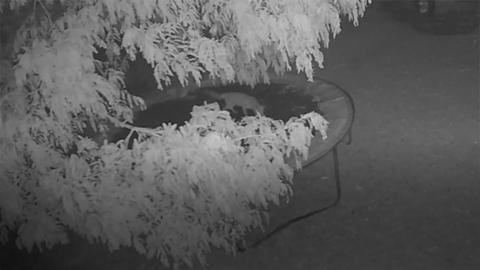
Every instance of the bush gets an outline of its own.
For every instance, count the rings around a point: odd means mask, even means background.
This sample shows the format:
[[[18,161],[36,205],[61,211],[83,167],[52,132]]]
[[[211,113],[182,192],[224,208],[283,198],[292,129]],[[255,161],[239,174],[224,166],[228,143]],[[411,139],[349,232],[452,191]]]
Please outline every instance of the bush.
[[[132,246],[140,253],[160,258],[165,265],[180,261],[191,265],[195,258],[204,263],[204,255],[212,245],[234,252],[234,244],[252,227],[261,226],[267,215],[265,210],[269,202],[278,203],[282,197],[288,198],[294,170],[283,161],[285,156],[294,155],[298,163],[307,156],[312,131],[317,130],[325,137],[327,121],[314,112],[283,123],[259,115],[236,122],[214,104],[193,108],[191,120],[182,126],[166,124],[154,129],[131,126],[135,108],[146,108],[143,100],[130,94],[124,87],[124,74],[133,58],[141,56],[152,66],[158,89],[164,89],[174,77],[185,87],[190,81],[200,85],[202,77],[208,76],[226,83],[234,81],[251,85],[268,80],[268,69],[280,74],[294,66],[297,71],[304,71],[308,79],[312,79],[312,61],[322,64],[321,44],[327,47],[330,35],[340,32],[340,14],[347,14],[356,24],[366,5],[365,0],[259,1],[106,1],[2,0],[0,4],[3,21],[17,15],[21,25],[17,27],[15,37],[9,30],[0,34],[8,40],[0,45],[4,54],[0,66],[0,152],[0,239],[6,243],[8,231],[17,231],[16,246],[30,250],[68,242],[65,230],[70,229],[92,241],[101,241],[113,250],[123,246]],[[138,132],[139,136],[129,148],[129,138],[116,142],[99,144],[84,136],[86,127],[103,133],[111,124]],[[94,57],[101,48],[105,57]]]

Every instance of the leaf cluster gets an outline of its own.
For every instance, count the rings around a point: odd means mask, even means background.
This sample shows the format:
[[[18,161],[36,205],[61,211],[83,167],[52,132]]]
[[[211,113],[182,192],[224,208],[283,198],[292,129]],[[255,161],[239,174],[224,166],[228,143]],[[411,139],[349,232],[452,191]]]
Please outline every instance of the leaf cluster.
[[[231,118],[228,112],[219,110],[218,104],[215,103],[193,108],[191,120],[179,127],[167,124],[155,129],[131,128],[140,134],[131,147],[127,146],[128,138],[115,144],[107,143],[100,146],[88,138],[83,138],[79,143],[78,152],[67,158],[31,142],[23,152],[24,157],[12,160],[2,159],[0,173],[8,177],[1,181],[2,214],[3,218],[0,229],[19,227],[18,246],[27,248],[47,246],[68,241],[63,228],[68,227],[90,240],[104,242],[112,251],[122,246],[133,246],[137,251],[150,257],[158,257],[167,266],[171,261],[192,264],[195,258],[204,264],[204,254],[209,251],[211,246],[221,247],[230,252],[235,252],[235,245],[250,228],[261,226],[268,216],[266,210],[269,203],[279,204],[282,198],[289,199],[294,169],[285,163],[284,157],[294,155],[298,162],[308,157],[308,147],[314,129],[324,134],[328,123],[319,114],[311,113],[285,123],[261,116],[247,117],[238,123]],[[45,150],[50,158],[45,160]]]
[[[314,129],[324,135],[328,124],[320,115],[311,113],[285,123],[260,116],[248,117],[237,124],[215,104],[193,108],[191,120],[183,126],[164,125],[153,130],[131,126],[136,108],[145,109],[145,102],[127,91],[124,82],[125,72],[136,57],[142,57],[151,66],[159,89],[165,89],[175,77],[184,86],[201,83],[205,76],[227,83],[238,82],[251,85],[269,80],[270,69],[279,74],[294,69],[312,79],[314,65],[321,66],[323,61],[321,49],[327,47],[330,37],[340,33],[340,16],[347,15],[355,24],[364,11],[367,0],[266,0],[243,1],[219,0],[29,0],[0,0],[0,22],[18,22],[0,30],[0,190],[0,240],[6,241],[9,229],[18,232],[17,245],[29,249],[46,247],[67,242],[66,227],[92,241],[101,241],[112,249],[131,245],[140,253],[159,258],[166,264],[179,261],[190,264],[196,259],[202,262],[211,245],[234,251],[233,245],[250,228],[261,225],[267,216],[265,210],[270,202],[278,203],[289,195],[293,169],[285,163],[285,157],[292,155],[298,163],[308,155],[308,148]],[[131,146],[126,141],[99,144],[83,136],[87,127],[103,133],[112,124],[126,126],[140,135]]]

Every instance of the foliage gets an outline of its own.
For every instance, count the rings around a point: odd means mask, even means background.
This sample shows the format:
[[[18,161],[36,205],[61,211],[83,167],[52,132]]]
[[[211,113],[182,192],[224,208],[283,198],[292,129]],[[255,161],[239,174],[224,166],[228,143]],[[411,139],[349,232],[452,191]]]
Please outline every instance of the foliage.
[[[66,159],[58,155],[48,155],[53,158],[45,159],[44,149],[38,147],[20,164],[11,164],[10,171],[3,167],[3,172],[10,172],[10,180],[1,182],[2,212],[5,220],[20,225],[17,243],[30,249],[36,244],[43,241],[53,245],[57,241],[66,241],[61,227],[65,225],[91,240],[100,240],[113,249],[123,246],[134,246],[137,251],[150,257],[159,256],[166,265],[168,255],[190,264],[193,256],[203,261],[203,253],[212,245],[231,250],[248,228],[261,225],[268,202],[272,201],[278,204],[281,196],[289,194],[293,171],[283,160],[284,155],[290,153],[305,158],[307,147],[312,136],[311,129],[326,130],[326,121],[317,114],[309,114],[285,123],[261,116],[244,118],[240,123],[235,123],[226,111],[220,111],[217,103],[193,108],[192,119],[183,126],[165,125],[153,130],[133,129],[142,134],[129,150],[126,140],[113,144],[104,144],[99,149],[94,142],[87,138],[80,140],[78,152]]]
[[[13,16],[21,23],[14,34],[2,33],[0,68],[0,214],[0,240],[6,241],[6,230],[18,231],[17,246],[29,248],[68,242],[64,228],[70,228],[91,240],[100,240],[113,249],[123,245],[132,246],[138,251],[152,257],[160,257],[166,265],[168,258],[189,263],[194,258],[202,259],[211,244],[230,250],[246,229],[260,225],[268,202],[278,203],[281,196],[288,196],[292,170],[284,161],[284,155],[295,154],[298,160],[306,156],[313,128],[324,134],[327,122],[317,114],[311,114],[283,123],[259,116],[246,118],[240,123],[233,122],[227,113],[212,105],[194,108],[191,120],[183,126],[165,125],[156,129],[143,129],[125,124],[132,121],[134,108],[145,108],[144,101],[130,94],[124,87],[124,74],[134,57],[142,57],[152,66],[159,90],[167,87],[175,77],[185,86],[193,80],[198,86],[205,75],[218,79],[224,84],[235,81],[252,85],[261,81],[268,82],[268,69],[280,73],[292,69],[291,62],[298,72],[304,71],[308,79],[312,79],[312,60],[321,66],[323,59],[320,46],[327,47],[330,36],[340,33],[340,15],[347,15],[355,24],[364,11],[367,0],[305,0],[301,1],[158,0],[131,1],[127,0],[0,0],[0,11],[5,18]],[[83,136],[86,126],[104,132],[109,123],[127,126],[141,135],[130,149],[126,141],[100,145]]]

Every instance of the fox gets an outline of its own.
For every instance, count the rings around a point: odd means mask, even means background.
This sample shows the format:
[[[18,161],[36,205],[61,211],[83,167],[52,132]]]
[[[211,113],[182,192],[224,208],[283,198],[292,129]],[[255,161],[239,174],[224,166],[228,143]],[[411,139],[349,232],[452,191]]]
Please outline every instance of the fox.
[[[216,100],[223,101],[225,104],[223,110],[229,110],[235,112],[234,106],[240,107],[243,114],[248,116],[248,110],[251,110],[252,112],[259,113],[262,115],[264,115],[265,106],[260,103],[257,98],[247,94],[240,92],[229,92],[221,93],[211,90],[205,90],[204,93],[208,96]]]

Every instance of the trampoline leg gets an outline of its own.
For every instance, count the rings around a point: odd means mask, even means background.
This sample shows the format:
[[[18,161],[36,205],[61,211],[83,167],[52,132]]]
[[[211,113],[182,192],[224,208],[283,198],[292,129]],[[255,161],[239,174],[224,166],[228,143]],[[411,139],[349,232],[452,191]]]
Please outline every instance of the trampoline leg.
[[[307,218],[313,215],[324,211],[332,207],[336,206],[340,202],[341,196],[341,192],[340,173],[338,155],[336,145],[332,149],[334,170],[334,174],[336,190],[336,197],[332,203],[326,206],[296,217],[285,222],[276,227],[276,228],[261,238],[251,244],[252,245],[237,244],[237,251],[243,252],[250,248],[254,248],[270,238],[275,234],[280,231],[292,224],[299,221]]]
[[[350,129],[347,134],[347,139],[345,143],[347,145],[351,144],[352,140],[352,132]]]
[[[336,187],[336,197],[334,201],[331,205],[332,206],[336,206],[339,202],[341,198],[341,190],[340,173],[338,157],[337,148],[335,145],[332,150],[334,166],[334,175]]]

